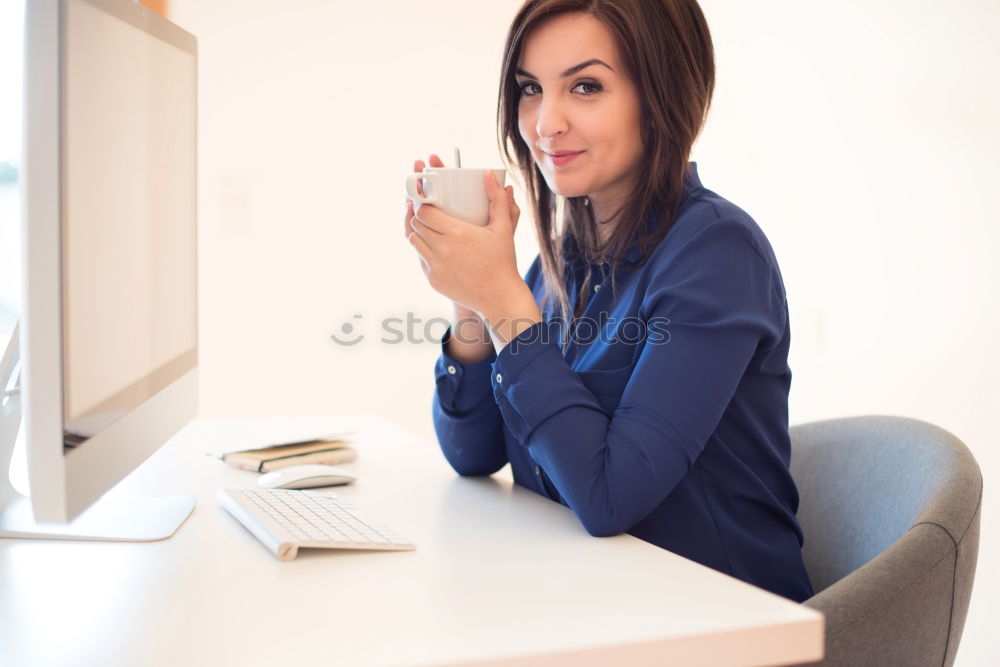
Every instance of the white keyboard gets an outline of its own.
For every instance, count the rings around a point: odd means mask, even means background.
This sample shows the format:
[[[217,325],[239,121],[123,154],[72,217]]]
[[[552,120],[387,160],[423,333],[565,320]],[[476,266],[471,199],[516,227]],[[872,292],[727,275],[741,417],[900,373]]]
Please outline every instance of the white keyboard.
[[[220,489],[217,496],[219,502],[270,550],[282,560],[293,560],[301,548],[353,549],[372,550],[412,550],[416,548],[412,542],[385,526],[373,525],[364,520],[355,508],[331,493],[311,491],[270,489]]]

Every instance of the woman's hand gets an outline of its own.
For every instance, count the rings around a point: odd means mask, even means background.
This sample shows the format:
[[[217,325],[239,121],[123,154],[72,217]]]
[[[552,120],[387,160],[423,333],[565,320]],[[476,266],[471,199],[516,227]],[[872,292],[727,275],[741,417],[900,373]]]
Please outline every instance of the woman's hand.
[[[513,188],[502,188],[488,171],[483,180],[490,203],[489,224],[480,227],[447,215],[435,206],[424,204],[415,210],[412,202],[407,202],[408,239],[420,257],[424,272],[432,288],[455,302],[480,314],[498,312],[511,302],[514,294],[522,299],[527,288],[517,269],[513,238],[520,212],[513,198]],[[441,166],[441,159],[431,156],[431,166]],[[416,161],[415,170],[423,170],[422,162]]]
[[[488,357],[494,348],[486,325],[476,312],[458,303],[453,302],[452,334],[446,349],[447,354],[461,363],[476,363]],[[412,224],[414,213],[412,202],[407,198],[404,236],[408,238],[413,233]],[[444,167],[443,161],[436,155],[432,154],[429,159],[430,167]],[[425,166],[423,161],[417,159],[414,163],[414,172],[421,173]],[[426,262],[418,256],[421,266],[426,274],[428,270]],[[423,194],[422,182],[417,181],[417,191]]]
[[[477,320],[482,327],[483,323],[476,312],[457,303],[453,303],[455,324],[467,324],[471,320]],[[408,238],[413,233],[412,222],[414,215],[414,209],[411,200],[407,199],[406,212],[404,218],[405,226],[404,237]],[[445,165],[439,156],[432,154],[428,161],[431,168],[441,168]],[[425,163],[421,160],[415,160],[412,171],[419,174],[425,167]],[[423,183],[418,180],[416,186],[419,193],[423,196]],[[428,268],[426,262],[418,256],[421,266],[426,274]]]
[[[407,202],[406,213],[404,217],[405,223],[405,228],[404,237],[408,239],[413,230],[411,226],[414,213],[413,201],[407,198]],[[443,168],[444,164],[440,157],[433,153],[429,158],[429,166],[433,168]],[[414,174],[422,172],[425,167],[425,163],[421,160],[415,160],[413,167]],[[424,194],[422,181],[418,180],[416,184],[417,191],[422,195]],[[427,268],[425,263],[421,257],[420,261],[426,275]]]

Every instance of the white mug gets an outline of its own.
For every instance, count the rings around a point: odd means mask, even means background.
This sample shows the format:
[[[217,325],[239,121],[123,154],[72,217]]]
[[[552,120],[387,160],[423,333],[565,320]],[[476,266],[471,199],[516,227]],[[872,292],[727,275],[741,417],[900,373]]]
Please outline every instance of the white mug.
[[[421,172],[408,175],[406,182],[407,196],[416,204],[432,204],[451,216],[484,227],[489,221],[489,202],[484,183],[484,173],[491,172],[495,175],[500,187],[504,186],[506,173],[503,169],[434,168],[429,166]],[[417,185],[419,181],[423,183],[423,196],[418,192]]]

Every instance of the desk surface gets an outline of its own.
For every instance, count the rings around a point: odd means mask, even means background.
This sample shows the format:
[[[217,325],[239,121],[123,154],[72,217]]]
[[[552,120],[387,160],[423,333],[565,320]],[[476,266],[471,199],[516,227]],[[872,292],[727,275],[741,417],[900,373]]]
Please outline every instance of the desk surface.
[[[822,617],[815,612],[626,535],[591,538],[568,509],[516,486],[502,472],[491,478],[459,478],[451,471],[435,446],[373,415],[194,422],[108,495],[124,498],[186,493],[199,497],[193,514],[170,540],[152,543],[100,543],[0,540],[0,664],[114,665],[435,664],[599,665],[618,664],[785,664],[819,659],[822,651]],[[357,472],[358,483],[335,491],[417,543],[414,552],[338,552],[303,550],[295,561],[280,562],[215,502],[218,487],[255,487],[257,474],[230,469],[204,454],[283,437],[355,429],[360,460],[344,466]]]

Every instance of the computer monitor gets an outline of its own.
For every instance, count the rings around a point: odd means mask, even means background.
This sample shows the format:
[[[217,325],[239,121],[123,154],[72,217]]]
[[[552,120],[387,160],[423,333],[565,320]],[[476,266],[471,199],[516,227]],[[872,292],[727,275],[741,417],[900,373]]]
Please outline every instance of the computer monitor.
[[[185,496],[113,503],[103,495],[166,442],[197,412],[196,105],[197,46],[195,37],[132,0],[32,0],[26,4],[23,187],[24,312],[0,368],[0,466],[0,536],[127,540],[161,539],[172,534],[193,509],[194,498]],[[32,502],[16,496],[6,474],[22,409]]]

